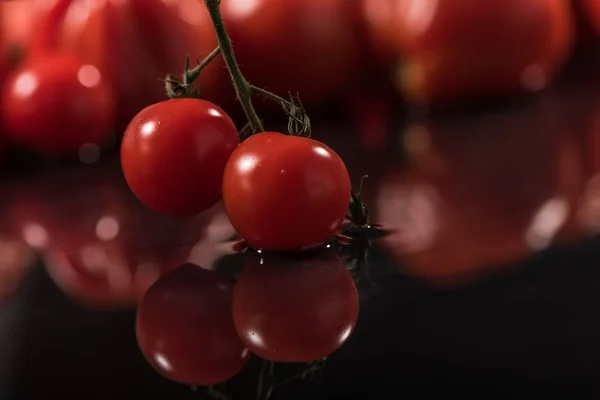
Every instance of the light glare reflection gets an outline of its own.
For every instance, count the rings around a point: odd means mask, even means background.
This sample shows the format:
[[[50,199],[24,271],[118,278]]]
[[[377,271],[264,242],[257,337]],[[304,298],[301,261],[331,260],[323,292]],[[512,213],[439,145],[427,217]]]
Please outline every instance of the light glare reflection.
[[[77,76],[80,83],[85,87],[92,88],[96,86],[100,83],[101,77],[100,73],[98,69],[92,65],[83,65],[79,70]]]
[[[534,217],[532,222],[526,233],[525,238],[528,245],[537,250],[543,249],[550,245],[551,241],[566,221],[570,213],[568,200],[561,198],[554,198],[547,201],[539,210]]]
[[[37,88],[39,83],[37,78],[34,74],[30,73],[24,73],[16,80],[15,85],[15,92],[18,96],[23,97],[27,97],[31,95]]]

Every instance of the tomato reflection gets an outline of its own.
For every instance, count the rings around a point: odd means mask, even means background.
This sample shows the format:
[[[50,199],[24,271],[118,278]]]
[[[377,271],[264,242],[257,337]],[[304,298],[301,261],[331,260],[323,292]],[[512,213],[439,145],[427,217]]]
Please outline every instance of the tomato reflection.
[[[448,118],[440,121],[408,126],[401,134],[401,146],[410,158],[409,165],[390,169],[379,178],[371,202],[374,208],[374,219],[397,232],[381,241],[406,272],[424,279],[440,283],[452,283],[473,277],[484,271],[519,259],[535,250],[543,249],[558,240],[570,238],[580,234],[572,211],[581,191],[585,177],[581,138],[568,132],[557,113],[556,104],[542,102],[528,113],[519,112],[473,115],[466,118]]]
[[[33,254],[29,248],[22,242],[6,236],[0,235],[0,306],[3,301],[11,296],[20,286],[22,282],[29,272],[34,259]]]
[[[309,362],[328,356],[336,350],[347,340],[354,328],[358,317],[358,294],[352,278],[332,249],[325,249],[300,255],[281,256],[256,253],[249,254],[234,291],[233,310],[234,322],[239,335],[250,350],[262,358],[273,361],[284,362]]]
[[[588,139],[589,143],[587,147],[588,152],[587,155],[590,160],[591,178],[587,181],[580,200],[577,217],[582,229],[591,234],[596,234],[600,233],[600,103],[597,103],[588,130]]]
[[[238,337],[234,328],[231,313],[233,284],[216,273],[191,264],[186,264],[165,275],[150,288],[142,300],[138,309],[136,323],[136,331],[139,346],[147,360],[159,373],[177,382],[193,385],[210,385],[222,382],[234,376],[242,369],[249,357],[249,353]]]
[[[11,212],[13,230],[27,244],[41,253],[49,274],[61,289],[85,305],[96,307],[117,307],[133,305],[162,274],[189,260],[202,261],[205,266],[232,248],[226,244],[233,231],[221,207],[217,206],[197,217],[187,221],[178,221],[155,213],[142,206],[129,191],[121,179],[118,170],[112,164],[95,166],[79,171],[54,171],[35,180],[23,183]]]

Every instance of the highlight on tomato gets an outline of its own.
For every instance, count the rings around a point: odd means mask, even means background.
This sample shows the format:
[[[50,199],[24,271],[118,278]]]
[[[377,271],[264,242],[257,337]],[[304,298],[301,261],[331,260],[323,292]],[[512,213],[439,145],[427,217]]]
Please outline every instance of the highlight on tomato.
[[[143,203],[155,211],[180,218],[192,216],[213,206],[221,197],[221,187],[224,169],[227,161],[239,142],[239,135],[235,124],[227,114],[217,106],[205,100],[187,98],[167,100],[150,106],[140,112],[130,123],[125,133],[121,148],[121,162],[124,174],[130,188]]]
[[[139,305],[136,320],[136,333],[139,346],[146,359],[159,373],[172,380],[189,385],[206,386],[223,382],[240,372],[249,357],[249,352],[237,335],[234,327],[231,313],[233,286],[230,282],[216,273],[191,264],[185,264],[165,275],[150,288]]]
[[[332,149],[320,142],[306,137],[286,135],[274,132],[267,132],[254,135],[244,141],[235,149],[226,165],[223,177],[223,198],[226,211],[233,225],[240,234],[253,248],[274,251],[296,251],[323,243],[334,236],[344,219],[349,206],[351,189],[349,174],[343,161]]]
[[[574,44],[574,18],[569,0],[493,0],[482,2],[478,0],[437,1],[431,0],[363,0],[365,18],[375,47],[381,50],[384,59],[394,58],[398,62],[393,73],[395,82],[408,98],[419,101],[440,101],[492,95],[540,91],[552,81],[570,55]]]
[[[345,343],[353,331],[358,318],[359,305],[357,289],[351,276],[332,249],[323,249],[319,251],[290,256],[249,253],[234,290],[233,301],[233,317],[236,329],[240,337],[252,352],[264,359],[277,362],[310,362],[326,357],[334,352]]]
[[[44,155],[55,156],[70,156],[77,153],[84,145],[92,144],[100,146],[110,138],[116,107],[113,89],[95,65],[83,62],[73,54],[56,52],[50,52],[31,57],[10,75],[2,90],[2,117],[7,136],[17,143],[30,148]]]

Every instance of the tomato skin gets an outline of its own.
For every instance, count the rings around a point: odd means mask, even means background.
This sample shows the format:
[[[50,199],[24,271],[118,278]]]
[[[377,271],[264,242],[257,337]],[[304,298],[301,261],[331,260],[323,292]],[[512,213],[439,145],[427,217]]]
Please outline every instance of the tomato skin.
[[[229,157],[239,143],[239,136],[236,126],[228,115],[216,105],[200,99],[173,99],[154,104],[141,111],[131,122],[124,135],[121,150],[121,161],[125,177],[131,189],[142,202],[155,211],[180,218],[189,217],[207,209],[216,203],[221,197],[221,185],[224,168]]]
[[[8,78],[2,94],[2,115],[9,137],[19,143],[30,147],[41,153],[51,155],[69,155],[79,150],[82,145],[89,143],[100,144],[108,138],[113,121],[115,106],[112,88],[104,81],[102,76],[95,66],[81,62],[78,58],[69,54],[50,53],[40,57],[31,58]]]
[[[236,334],[231,315],[232,295],[233,289],[232,284],[212,271],[206,270],[191,264],[186,264],[165,275],[149,289],[139,306],[136,319],[136,333],[139,346],[148,362],[160,373],[170,379],[185,384],[203,386],[222,382],[236,375],[243,368],[250,354]]]
[[[310,362],[327,356],[335,351],[347,340],[354,328],[358,318],[359,304],[357,290],[349,273],[333,251],[326,249],[314,254],[296,255],[289,257],[251,253],[249,256],[234,289],[233,304],[233,313],[234,323],[239,336],[253,353],[264,359],[277,362]]]
[[[359,39],[352,20],[351,8],[347,0],[257,0],[252,2],[244,1],[222,1],[221,9],[226,26],[234,44],[236,56],[247,79],[254,84],[284,96],[289,92],[296,93],[298,90],[305,105],[317,106],[332,100],[338,95],[349,92],[358,71],[360,50]]]
[[[403,61],[395,72],[396,83],[409,98],[416,100],[443,100],[539,90],[545,87],[553,78],[571,53],[574,41],[574,17],[568,0],[492,0],[484,2],[476,0],[440,1],[426,0],[363,0],[366,18],[371,27],[373,39],[384,53],[393,48],[395,57],[402,56]],[[388,52],[383,58],[391,58]]]
[[[240,144],[227,163],[223,177],[223,198],[226,211],[234,227],[253,248],[275,251],[295,251],[326,241],[332,237],[343,221],[348,208],[351,188],[350,179],[345,164],[332,149],[320,142],[311,139],[272,132],[266,132],[254,135]]]
[[[600,1],[596,0],[581,0],[579,6],[584,9],[587,13],[588,18],[597,35],[600,34]]]

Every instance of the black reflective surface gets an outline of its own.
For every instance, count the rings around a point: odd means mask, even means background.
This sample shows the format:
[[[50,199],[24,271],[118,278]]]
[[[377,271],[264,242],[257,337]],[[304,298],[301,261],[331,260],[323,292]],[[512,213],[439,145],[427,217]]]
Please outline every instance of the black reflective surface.
[[[424,398],[448,395],[484,399],[533,398],[589,399],[600,396],[600,217],[600,81],[593,69],[573,69],[555,86],[536,97],[437,111],[432,118],[404,111],[394,102],[370,96],[335,117],[314,120],[315,136],[338,151],[350,169],[356,186],[364,173],[369,175],[364,191],[374,220],[395,232],[374,242],[358,285],[360,311],[355,331],[343,346],[328,359],[318,378],[297,381],[274,391],[273,399],[352,398]],[[0,191],[0,399],[60,398],[65,399],[202,399],[204,394],[162,378],[145,361],[135,340],[135,304],[150,285],[163,273],[186,261],[211,269],[217,259],[221,270],[238,271],[245,256],[232,255],[234,232],[220,205],[189,221],[178,221],[152,213],[139,204],[123,182],[116,154],[108,155],[95,164],[19,168],[6,161]],[[231,384],[231,399],[254,398],[257,363],[254,359]]]

